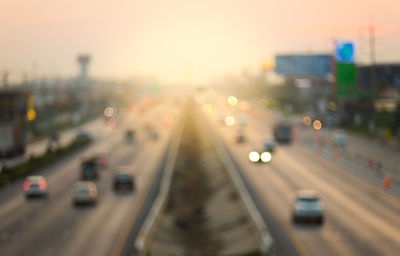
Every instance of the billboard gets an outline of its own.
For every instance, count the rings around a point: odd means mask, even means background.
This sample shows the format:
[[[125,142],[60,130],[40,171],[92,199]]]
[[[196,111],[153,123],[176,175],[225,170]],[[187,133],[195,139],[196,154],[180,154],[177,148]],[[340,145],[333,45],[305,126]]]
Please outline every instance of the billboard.
[[[339,40],[335,42],[335,58],[336,62],[335,66],[336,70],[336,74],[337,96],[340,98],[358,97],[359,93],[357,86],[357,73],[355,61],[355,46],[354,42],[348,41]]]
[[[354,63],[355,61],[355,47],[354,42],[348,41],[343,41],[337,40],[339,41],[335,41],[335,59],[337,62],[344,63]]]
[[[325,77],[330,74],[332,74],[332,56],[328,54],[308,55],[301,55],[296,54],[292,55],[277,55],[275,58],[276,65],[275,66],[275,73],[286,76],[310,76]]]

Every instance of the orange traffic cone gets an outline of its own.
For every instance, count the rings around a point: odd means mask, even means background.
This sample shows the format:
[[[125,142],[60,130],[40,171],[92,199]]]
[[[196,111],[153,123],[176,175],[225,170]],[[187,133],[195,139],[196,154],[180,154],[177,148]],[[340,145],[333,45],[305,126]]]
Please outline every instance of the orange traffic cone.
[[[387,189],[390,188],[391,182],[389,176],[386,174],[385,173],[383,183],[385,188]]]
[[[336,149],[333,154],[333,158],[336,160],[340,159],[339,158],[339,151]]]

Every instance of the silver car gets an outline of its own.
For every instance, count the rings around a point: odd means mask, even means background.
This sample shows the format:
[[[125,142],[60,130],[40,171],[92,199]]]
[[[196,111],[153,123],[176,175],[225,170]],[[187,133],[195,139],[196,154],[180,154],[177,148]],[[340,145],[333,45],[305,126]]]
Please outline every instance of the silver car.
[[[41,176],[28,176],[26,180],[24,181],[23,186],[24,191],[27,198],[33,196],[47,196],[48,194],[48,186],[45,177]]]
[[[299,190],[297,194],[293,204],[293,222],[297,223],[298,222],[305,222],[314,221],[320,224],[322,224],[324,220],[324,206],[319,196],[315,191],[309,190]]]
[[[78,182],[75,186],[73,200],[75,205],[84,204],[96,204],[98,199],[98,192],[96,184],[93,182]]]

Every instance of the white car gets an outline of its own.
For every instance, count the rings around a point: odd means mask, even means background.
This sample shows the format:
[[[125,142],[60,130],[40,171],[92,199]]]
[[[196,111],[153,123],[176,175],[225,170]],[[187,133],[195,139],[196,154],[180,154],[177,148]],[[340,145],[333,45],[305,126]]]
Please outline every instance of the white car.
[[[48,194],[48,188],[46,179],[42,176],[28,176],[26,180],[25,180],[23,184],[23,188],[25,192],[26,197],[37,196],[47,196]]]
[[[310,221],[314,221],[320,224],[322,224],[324,220],[324,206],[317,192],[310,190],[299,190],[297,194],[293,204],[293,222],[297,223],[298,222],[306,221],[306,222]]]
[[[93,182],[78,182],[75,186],[74,192],[74,196],[73,200],[75,205],[84,204],[96,204],[98,199],[98,192],[96,184]]]

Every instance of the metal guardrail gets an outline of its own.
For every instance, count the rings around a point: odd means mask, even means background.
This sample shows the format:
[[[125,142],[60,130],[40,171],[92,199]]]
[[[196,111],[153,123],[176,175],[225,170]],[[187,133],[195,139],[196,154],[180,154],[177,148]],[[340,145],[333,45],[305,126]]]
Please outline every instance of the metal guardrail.
[[[183,129],[182,116],[176,124],[168,143],[167,148],[147,194],[137,215],[133,215],[127,222],[116,242],[114,247],[110,255],[115,256],[143,255],[144,249],[145,241],[149,233],[151,225],[148,223],[154,223],[158,214],[160,206],[160,197],[164,197],[163,195],[166,191],[165,187],[169,185],[169,181],[172,174],[172,168],[174,165],[180,136]]]
[[[147,217],[140,222],[140,229],[136,237],[132,240],[127,241],[134,246],[133,255],[145,255],[148,247],[148,242],[153,237],[155,229],[162,215],[161,214],[165,208],[168,196],[170,192],[170,186],[176,159],[181,139],[184,126],[184,121],[186,113],[183,113],[180,120],[178,121],[175,132],[171,138],[170,144],[161,168],[160,168],[159,172],[163,172],[163,174],[159,175],[158,187],[159,189],[155,195],[148,199],[153,203],[151,209],[149,209]],[[122,253],[121,255],[130,255],[128,254]],[[153,186],[157,186],[154,183]]]
[[[212,142],[214,145],[223,162],[227,168],[229,175],[237,189],[244,205],[248,212],[258,233],[259,237],[259,250],[262,255],[275,255],[274,248],[274,241],[268,228],[256,206],[245,185],[240,174],[238,169],[226,147],[219,136],[215,132],[211,126],[208,120],[203,116],[204,123],[205,121],[212,138]]]

